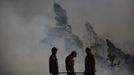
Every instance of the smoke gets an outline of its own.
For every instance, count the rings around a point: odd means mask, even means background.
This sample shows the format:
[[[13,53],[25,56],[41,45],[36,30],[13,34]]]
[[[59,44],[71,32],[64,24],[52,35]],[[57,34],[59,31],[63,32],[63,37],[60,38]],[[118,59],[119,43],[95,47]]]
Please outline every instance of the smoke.
[[[0,36],[0,61],[1,59],[0,66],[0,74],[3,75],[49,75],[48,62],[49,55],[51,54],[51,50],[52,46],[56,46],[58,48],[58,52],[57,57],[58,57],[59,67],[60,71],[65,71],[65,67],[64,60],[66,56],[70,53],[70,51],[66,52],[64,46],[63,41],[64,43],[63,39],[60,39],[56,38],[57,41],[51,43],[55,43],[50,46],[46,47],[45,48],[44,44],[40,45],[40,41],[46,37],[50,38],[55,37],[51,35],[53,35],[53,31],[51,32],[50,36],[51,37],[48,37],[47,30],[53,30],[48,27],[54,27],[55,23],[53,13],[53,8],[51,3],[54,3],[50,0],[1,0],[0,3]],[[102,16],[106,16],[101,14],[104,12],[103,10],[100,15],[99,13],[100,9],[94,14],[98,8],[97,4],[100,5],[99,2],[104,3],[100,1],[97,3],[98,0],[92,0],[89,2],[87,1],[89,0],[86,0],[86,5],[85,7],[84,5],[84,1],[80,1],[80,0],[76,4],[76,0],[74,0],[70,3],[69,0],[65,2],[63,0],[61,1],[57,0],[65,5],[66,8],[69,13],[69,23],[74,26],[72,26],[74,30],[76,33],[81,35],[80,32],[84,29],[80,30],[77,28],[82,28],[82,26],[87,19],[91,21],[91,24],[93,24],[98,32],[102,33],[107,31],[107,23],[105,24],[104,22],[107,18],[103,20],[101,20]],[[76,60],[75,69],[77,71],[84,71],[84,57],[85,53],[84,55],[81,51],[77,53],[82,56],[75,59]],[[104,69],[104,67],[100,67],[100,65],[106,65],[104,63],[100,64],[100,60],[98,63],[97,61],[97,73],[95,74],[109,75],[114,74],[108,69]],[[89,11],[85,9],[82,9],[86,7],[88,7],[90,11],[93,10],[93,11],[89,13],[91,15],[88,15],[88,12],[83,12],[83,10],[85,11]],[[122,74],[117,74],[120,75],[128,75],[128,72],[123,71]],[[102,26],[100,29],[100,26],[104,24],[106,25]],[[50,42],[46,41],[45,44],[49,43]],[[86,6],[90,4],[87,3],[90,3],[91,6]],[[105,30],[103,32],[103,28],[104,26]],[[106,6],[102,6],[101,9],[104,7]],[[74,9],[75,10],[70,10],[70,9]],[[70,6],[69,3],[72,4]],[[83,6],[82,8],[81,10],[81,6]],[[83,64],[83,65],[79,65],[82,64]]]
[[[0,22],[1,20],[0,28],[1,28],[0,51],[0,60],[1,58],[0,67],[1,71],[0,74],[3,75],[39,75],[48,74],[48,65],[47,61],[48,57],[47,53],[50,53],[49,50],[45,50],[40,48],[39,46],[39,42],[42,37],[43,37],[45,25],[49,24],[47,23],[51,24],[51,21],[50,21],[39,15],[37,15],[33,14],[32,18],[28,18],[32,16],[23,17],[19,14],[21,13],[16,12],[16,9],[13,4],[9,2],[6,2],[1,5],[1,11],[2,11],[0,15],[1,15]],[[25,16],[24,12],[22,15],[24,14]],[[40,53],[35,53],[38,52]],[[43,53],[45,54],[40,54]],[[42,55],[44,56],[39,56]]]
[[[64,9],[65,7],[68,13],[69,18],[68,20],[71,25],[72,25],[73,31],[77,34],[81,35],[83,34],[83,30],[85,30],[83,25],[87,20],[90,21],[91,25],[93,25],[96,32],[100,35],[102,35],[104,33],[108,33],[112,34],[113,38],[115,38],[115,40],[119,42],[123,42],[125,40],[129,40],[133,41],[133,37],[134,35],[130,35],[128,34],[132,34],[133,30],[134,18],[133,12],[134,12],[133,6],[134,4],[133,0],[114,0],[81,0],[68,0],[66,1],[62,0],[58,0],[60,4],[64,5]],[[80,30],[76,29],[78,28],[82,28]]]
[[[72,51],[66,52],[65,51],[63,43],[65,41],[61,40],[63,39],[59,40],[57,38],[56,45],[53,41],[54,44],[48,47],[41,47],[45,44],[40,45],[41,39],[45,38],[43,37],[48,37],[49,39],[47,40],[49,40],[56,38],[55,36],[59,35],[58,32],[59,30],[54,28],[54,21],[49,17],[48,19],[48,15],[43,15],[48,13],[40,14],[42,13],[33,13],[31,12],[36,12],[37,9],[31,9],[35,7],[30,7],[30,5],[26,4],[26,8],[23,4],[27,3],[26,1],[22,2],[23,1],[12,1],[14,2],[8,1],[3,1],[1,7],[2,13],[1,11],[1,16],[0,20],[1,22],[0,29],[1,27],[0,52],[0,58],[2,62],[0,62],[0,67],[1,71],[0,74],[3,75],[40,75],[49,74],[48,60],[50,53],[51,55],[51,51],[52,46],[56,46],[58,48],[58,52],[57,56],[59,60],[59,65],[60,71],[65,71],[65,66],[64,61],[65,57]],[[46,42],[44,43],[46,44],[50,44],[47,42]],[[54,32],[57,32],[57,34],[52,33]],[[30,4],[32,5],[34,2]],[[77,69],[79,69],[78,66]]]

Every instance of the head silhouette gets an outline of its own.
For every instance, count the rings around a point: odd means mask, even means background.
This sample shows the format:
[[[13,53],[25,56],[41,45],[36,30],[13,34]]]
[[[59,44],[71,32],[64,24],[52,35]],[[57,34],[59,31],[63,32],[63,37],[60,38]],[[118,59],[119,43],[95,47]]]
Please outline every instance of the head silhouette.
[[[85,49],[85,51],[87,54],[91,53],[91,48],[86,47],[88,48]]]
[[[57,48],[55,47],[54,46],[51,50],[52,54],[55,55],[56,55],[57,51]]]
[[[77,55],[76,51],[72,51],[71,54],[72,57],[76,57]]]

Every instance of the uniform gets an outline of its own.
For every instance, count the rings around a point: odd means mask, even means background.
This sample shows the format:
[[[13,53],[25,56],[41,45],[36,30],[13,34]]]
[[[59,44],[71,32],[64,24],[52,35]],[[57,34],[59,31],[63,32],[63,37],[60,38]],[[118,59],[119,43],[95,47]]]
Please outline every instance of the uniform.
[[[58,75],[59,72],[58,67],[58,63],[57,59],[55,55],[51,55],[49,59],[49,73],[51,73],[53,75]]]
[[[74,71],[74,60],[70,55],[68,56],[67,56],[65,61],[66,65],[67,75],[76,75]]]
[[[85,70],[84,75],[95,75],[95,70],[96,72],[95,65],[95,59],[94,55],[90,53],[90,54],[87,55],[85,59]]]

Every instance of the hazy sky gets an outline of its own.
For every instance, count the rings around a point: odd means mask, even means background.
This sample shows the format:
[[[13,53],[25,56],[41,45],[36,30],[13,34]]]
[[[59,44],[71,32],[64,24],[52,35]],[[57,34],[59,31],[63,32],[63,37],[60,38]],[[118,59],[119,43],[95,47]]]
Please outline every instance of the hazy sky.
[[[48,61],[46,61],[51,53],[49,50],[42,48],[39,47],[40,41],[40,39],[44,38],[45,34],[44,32],[45,26],[46,25],[55,25],[55,21],[54,18],[55,16],[53,10],[53,4],[54,0],[4,0],[0,0],[0,36],[1,34],[0,41],[0,69],[1,69],[0,73],[6,75],[41,75],[48,74]],[[55,0],[57,2],[66,10],[69,22],[73,29],[73,32],[77,34],[81,37],[82,37],[84,30],[85,30],[84,25],[86,21],[89,21],[94,28],[95,30],[100,36],[106,33],[110,33],[111,34],[113,39],[118,42],[122,42],[129,41],[134,42],[134,33],[133,35],[134,29],[134,0]],[[61,56],[65,54],[59,54],[58,56],[63,57]]]
[[[84,31],[77,28],[81,27],[83,30],[85,21],[89,21],[99,35],[105,34],[106,33],[110,33],[116,41],[122,42],[126,40],[129,40],[134,42],[134,33],[133,35],[134,29],[133,31],[134,25],[134,5],[134,1],[132,0],[55,0],[57,2],[62,5],[64,9],[66,9],[68,17],[69,17],[69,24],[72,25],[73,28],[75,33],[82,34],[83,32]],[[40,16],[43,18],[50,20],[53,22],[54,20],[53,5],[52,5],[54,0],[5,0],[1,0],[0,3],[1,14],[0,14],[2,17],[1,16],[1,20],[3,23],[2,19],[8,14],[6,13],[12,12],[16,15],[22,18],[27,21],[29,21],[34,18],[32,17]]]

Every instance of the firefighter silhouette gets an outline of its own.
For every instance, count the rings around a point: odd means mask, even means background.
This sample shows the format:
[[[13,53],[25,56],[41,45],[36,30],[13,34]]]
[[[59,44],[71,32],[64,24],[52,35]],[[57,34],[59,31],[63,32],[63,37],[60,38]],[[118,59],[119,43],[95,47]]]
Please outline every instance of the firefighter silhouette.
[[[67,75],[76,75],[76,73],[74,71],[74,59],[73,58],[77,56],[76,52],[74,51],[72,51],[71,54],[68,55],[65,60],[66,67],[67,73]]]
[[[49,62],[49,73],[51,73],[53,75],[58,75],[59,71],[58,66],[58,61],[56,56],[57,52],[57,48],[55,47],[54,47],[51,49],[52,55],[50,55]]]
[[[96,64],[95,57],[92,53],[91,50],[91,48],[87,48],[85,49],[87,56],[86,54],[85,61],[85,68],[84,75],[95,75],[96,70],[96,66],[95,68],[96,65],[95,62]]]

